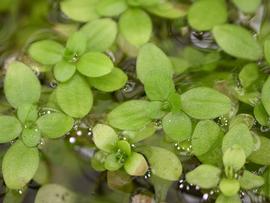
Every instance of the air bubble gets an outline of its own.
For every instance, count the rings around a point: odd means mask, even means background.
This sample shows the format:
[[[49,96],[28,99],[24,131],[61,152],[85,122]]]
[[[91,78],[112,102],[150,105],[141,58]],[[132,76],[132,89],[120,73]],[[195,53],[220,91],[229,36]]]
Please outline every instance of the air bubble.
[[[203,194],[202,198],[204,201],[208,200],[209,196],[209,195],[210,194],[207,193]]]
[[[70,143],[73,144],[76,142],[76,138],[74,137],[70,137],[69,140]]]

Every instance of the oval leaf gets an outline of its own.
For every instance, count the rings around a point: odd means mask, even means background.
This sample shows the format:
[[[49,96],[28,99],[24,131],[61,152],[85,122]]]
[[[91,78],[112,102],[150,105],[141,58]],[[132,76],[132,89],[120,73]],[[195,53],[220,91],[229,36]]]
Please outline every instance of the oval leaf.
[[[62,113],[50,113],[52,114],[47,114],[45,115],[40,117],[37,121],[37,125],[42,134],[43,135],[49,138],[58,138],[64,135],[69,131],[72,129],[74,121],[72,118]]]
[[[261,96],[262,103],[265,109],[269,116],[270,114],[270,93],[269,95],[270,89],[270,78],[269,76],[263,86]]]
[[[191,26],[197,30],[202,31],[209,30],[213,28],[216,25],[222,24],[226,22],[227,20],[228,15],[227,11],[226,2],[223,0],[199,0],[192,4],[192,5],[189,10],[188,15],[188,21]]]
[[[127,9],[127,5],[126,0],[100,0],[97,5],[96,8],[97,13],[102,16],[109,16],[109,17],[121,15],[120,14]]]
[[[138,47],[146,43],[150,39],[152,32],[152,23],[151,19],[147,13],[140,9],[129,9],[123,14],[121,16],[119,20],[119,25],[120,31],[124,38],[131,44]]]
[[[225,114],[229,112],[231,108],[231,102],[229,98],[221,93],[213,89],[205,87],[199,87],[190,90],[186,92],[181,96],[182,106],[183,111],[189,115],[190,116],[197,119],[212,119]]]
[[[45,65],[52,65],[60,61],[62,58],[64,51],[64,47],[60,44],[59,43],[52,40],[41,40],[43,41],[39,41],[32,44],[31,45],[28,51],[31,57],[38,62]]]
[[[4,180],[8,188],[16,190],[21,189],[33,178],[38,168],[39,162],[39,156],[38,149],[36,148],[30,148],[24,145],[21,141],[18,141],[10,147],[4,156],[2,165],[2,169]]]
[[[132,176],[142,176],[146,173],[148,169],[148,165],[143,155],[139,154],[140,153],[133,152],[128,158],[125,163],[124,167],[127,173]]]
[[[257,41],[253,37],[251,33],[244,28],[236,25],[224,24],[226,25],[221,25],[214,27],[213,32],[214,37],[219,46],[223,49],[226,53],[235,57],[251,60],[257,60],[261,58],[262,56],[262,51],[261,47]]]
[[[87,83],[81,76],[77,75],[76,75],[71,79],[65,83],[59,84],[56,90],[56,96],[57,102],[58,104],[65,113],[72,117],[79,118],[83,117],[87,114],[88,114],[92,106],[93,100],[93,96],[91,91]]]
[[[155,175],[163,179],[167,180],[174,181],[178,180],[182,173],[182,166],[180,161],[176,155],[172,152],[162,148],[158,147],[145,147],[142,151],[145,156],[146,156],[151,168],[151,172]],[[169,166],[171,167],[166,167]]]
[[[9,116],[0,116],[0,143],[5,143],[10,141],[13,140],[19,136],[22,130],[21,124],[15,117]]]
[[[114,66],[112,62],[109,57],[108,57],[104,54],[97,52],[88,52],[81,57],[77,64],[77,68],[80,73],[86,76],[91,77],[98,77],[103,76],[110,73],[112,70]]]
[[[53,71],[55,79],[61,82],[65,82],[71,78],[75,73],[76,69],[76,66],[74,64],[64,61],[59,61],[54,67]]]
[[[14,62],[9,65],[6,75],[4,83],[4,89],[6,97],[8,101],[12,106],[16,108],[24,104],[31,104],[36,103],[39,101],[41,90],[41,86],[37,78],[34,73],[30,70],[30,68],[20,62]]]

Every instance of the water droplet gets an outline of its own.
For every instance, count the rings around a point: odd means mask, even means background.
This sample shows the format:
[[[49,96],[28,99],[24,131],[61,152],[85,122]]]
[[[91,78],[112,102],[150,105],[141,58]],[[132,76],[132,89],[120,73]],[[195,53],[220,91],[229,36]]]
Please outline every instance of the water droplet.
[[[18,192],[21,196],[23,194],[23,190],[21,189],[19,189]]]
[[[132,81],[128,81],[125,85],[123,89],[123,90],[125,93],[129,93],[133,91],[135,89],[136,83]]]
[[[195,186],[195,190],[200,190],[200,187],[199,186]]]
[[[158,119],[155,121],[155,125],[158,130],[162,129],[162,120]]]
[[[73,144],[76,142],[76,138],[74,137],[70,137],[69,140],[70,143]]]
[[[10,142],[11,145],[15,143],[17,141],[13,140],[11,141]]]
[[[56,81],[52,81],[49,83],[49,87],[53,88],[53,89],[57,87],[57,85],[58,85]]]
[[[133,148],[136,148],[136,145],[135,144],[131,144],[132,149]]]
[[[184,184],[180,184],[179,187],[179,189],[183,189],[184,188]]]
[[[81,136],[82,135],[82,131],[80,130],[79,130],[76,132],[77,136]]]
[[[202,198],[204,201],[208,200],[209,196],[209,195],[210,194],[207,193],[203,194]]]
[[[152,173],[150,168],[149,167],[146,173],[145,172],[144,178],[147,179],[151,178]]]

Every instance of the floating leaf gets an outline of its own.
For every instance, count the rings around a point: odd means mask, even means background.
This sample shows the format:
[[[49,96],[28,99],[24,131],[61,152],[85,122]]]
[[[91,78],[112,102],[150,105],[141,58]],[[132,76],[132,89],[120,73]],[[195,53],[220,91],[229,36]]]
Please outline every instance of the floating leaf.
[[[246,159],[245,151],[240,147],[238,145],[234,145],[226,150],[223,156],[223,162],[225,167],[230,167],[234,169],[234,171],[238,171],[239,170],[244,166]]]
[[[220,194],[217,198],[215,203],[242,203],[241,199],[240,199],[239,195],[237,195],[229,197],[225,196],[222,194]]]
[[[40,133],[39,129],[33,128],[25,128],[22,133],[22,141],[26,146],[31,147],[36,147],[39,143],[40,145],[41,137],[41,131]]]
[[[52,65],[60,61],[62,58],[64,51],[64,47],[59,43],[52,40],[41,40],[43,41],[39,41],[32,43],[28,51],[31,57],[38,62],[45,65]]]
[[[254,148],[254,143],[253,138],[248,128],[245,124],[239,123],[241,124],[235,125],[225,134],[223,141],[222,148],[223,152],[224,152],[231,147],[235,145],[239,145],[245,152],[247,158],[250,154],[251,154]]]
[[[105,161],[105,165],[104,165],[107,170],[111,171],[115,171],[119,169],[123,166],[123,163],[118,160],[116,154],[111,154],[107,156]]]
[[[102,124],[97,124],[93,129],[93,140],[97,148],[106,152],[112,152],[115,148],[118,140],[118,136],[114,130],[109,126]]]
[[[257,64],[253,63],[249,64],[248,64],[244,66],[239,74],[239,78],[241,83],[244,88],[246,88],[253,84],[258,78],[259,76],[258,68]]]
[[[56,90],[56,96],[57,102],[58,104],[65,113],[72,117],[79,118],[83,117],[87,114],[88,114],[92,106],[93,100],[93,96],[91,91],[87,83],[82,77],[78,75],[74,75],[72,79],[71,79],[65,83],[63,83],[59,84]]]
[[[123,87],[126,83],[128,79],[127,75],[120,69],[118,68],[113,68],[111,72],[108,74],[100,77],[94,78],[89,78],[88,80],[91,86],[92,86],[99,90],[106,92],[112,92],[117,90]]]
[[[204,189],[209,189],[213,188],[217,186],[220,180],[221,170],[218,168],[210,165],[202,164],[193,170],[187,173],[186,175],[186,179],[188,183],[196,185]]]
[[[39,156],[38,149],[36,148],[30,148],[24,145],[21,141],[18,141],[10,147],[4,156],[2,166],[2,170],[5,183],[6,184],[8,188],[16,190],[23,188],[34,176],[38,168],[39,162]]]
[[[264,178],[260,176],[254,174],[246,170],[244,170],[244,172],[242,176],[241,176],[239,180],[241,188],[247,190],[248,190],[262,186],[264,183]]]
[[[231,103],[230,99],[226,96],[213,89],[205,87],[199,87],[190,90],[184,93],[181,98],[182,102],[182,110],[190,116],[197,119],[212,119],[225,114],[229,112],[231,108]],[[211,111],[208,110],[211,109]]]
[[[147,7],[146,8],[147,11],[157,16],[159,16],[163,18],[173,19],[182,17],[186,15],[187,11],[187,7],[186,7],[182,5],[175,4],[177,5],[175,5],[169,2],[161,2],[159,4]]]
[[[260,148],[256,151],[253,152],[248,158],[251,162],[262,165],[270,165],[270,140],[268,138],[261,136],[259,136],[260,142]]]
[[[128,8],[126,1],[127,0],[100,0],[97,5],[96,8],[97,13],[102,16],[109,16],[109,17],[121,15],[120,14],[123,12]]]
[[[87,39],[86,35],[82,32],[77,31],[77,32],[72,33],[69,37],[66,44],[66,51],[72,53],[72,55],[74,55],[81,56],[86,50],[87,43]]]
[[[64,61],[59,61],[54,67],[53,71],[55,79],[61,82],[65,82],[67,81],[75,74],[76,70],[76,66],[74,64]]]
[[[223,178],[220,183],[219,186],[220,191],[221,189],[222,194],[226,195],[224,196],[228,196],[230,197],[235,195],[239,192],[240,188],[240,184],[238,180],[234,179],[231,179]]]
[[[66,133],[72,129],[74,121],[72,118],[62,113],[50,113],[52,114],[47,114],[45,115],[40,117],[37,121],[37,125],[43,135],[49,138],[58,138],[65,135]]]
[[[228,54],[238,58],[241,58],[255,61],[256,60],[260,59],[262,56],[262,51],[261,47],[254,37],[253,39],[252,34],[244,28],[236,25],[226,24],[225,25],[221,25],[214,27],[213,32],[214,37],[219,46]]]
[[[242,11],[247,13],[251,13],[255,12],[261,3],[261,0],[232,0],[233,3]]]
[[[61,9],[64,13],[66,15],[70,18],[74,20],[79,21],[86,22],[98,18],[98,14],[95,11],[95,6],[98,1],[99,0],[65,0],[60,3]]]
[[[264,46],[264,54],[265,58],[269,65],[270,63],[270,41],[268,38],[266,41],[265,39]]]
[[[140,9],[129,9],[122,14],[119,20],[119,28],[121,33],[126,40],[131,44],[135,46],[139,47],[144,44],[150,39],[152,32],[152,23],[151,19],[147,13]]]
[[[185,113],[181,112],[176,112],[178,113],[170,113],[165,116],[162,120],[162,123],[163,129],[165,133],[168,137],[174,141],[179,142],[181,142],[190,138],[192,131],[192,124],[190,119]]]
[[[132,176],[142,176],[146,173],[148,169],[148,165],[143,155],[139,154],[140,153],[133,152],[128,158],[125,163],[124,167],[127,173]]]
[[[163,179],[167,180],[174,181],[178,180],[182,173],[182,166],[180,161],[176,155],[170,151],[167,150],[159,147],[155,147],[151,146],[152,147],[145,147],[142,151],[142,153],[146,156],[151,168],[151,172],[155,175]],[[166,167],[169,166],[171,167]]]
[[[270,78],[269,76],[263,86],[261,96],[262,103],[265,109],[269,116],[270,114],[270,93],[269,95],[270,89]]]
[[[81,29],[81,30],[87,37],[88,38],[87,43],[87,50],[92,51],[105,51],[110,48],[113,44],[116,38],[117,32],[117,26],[115,22],[113,20],[105,18],[106,19],[98,19],[90,22],[84,25]]]
[[[137,77],[144,83],[145,79],[149,74],[153,70],[158,72],[159,71],[167,75],[169,76],[167,77],[172,77],[173,73],[172,66],[172,64],[168,57],[164,54],[162,50],[157,47],[156,45],[149,43],[148,43],[141,48],[137,59],[136,69],[137,73]]]
[[[206,121],[202,121],[198,122],[194,130],[192,137],[192,150],[195,155],[198,156],[202,155],[206,153],[211,150],[211,149],[215,144],[217,141],[217,140],[221,138],[221,131],[219,126],[213,121],[209,120],[204,120]]]
[[[266,111],[262,103],[260,101],[254,108],[254,115],[259,124],[263,126],[268,126],[270,124],[269,121],[269,116]]]
[[[6,75],[4,83],[4,89],[6,97],[8,101],[12,106],[16,108],[24,104],[33,104],[38,102],[40,97],[41,89],[40,83],[35,75],[30,69],[30,68],[20,62],[14,62],[9,65]]]
[[[202,31],[208,30],[212,29],[215,25],[224,24],[227,20],[228,15],[227,11],[226,2],[223,0],[201,0],[194,3],[193,3],[189,10],[188,15],[188,21],[191,26],[197,30]]]
[[[148,101],[138,100],[133,100],[122,103],[118,106],[109,113],[107,118],[110,125],[116,128],[124,130],[138,130],[142,128],[152,120],[149,116],[148,107],[149,107],[149,103]]]
[[[15,117],[9,116],[0,116],[0,143],[5,143],[10,141],[13,140],[19,136],[22,130],[21,124]]]
[[[98,77],[103,76],[110,73],[114,67],[112,62],[109,57],[108,57],[104,54],[97,52],[88,52],[81,57],[77,64],[77,68],[80,73],[86,76],[91,77]]]
[[[37,120],[38,116],[38,112],[37,107],[36,105],[28,104],[22,104],[24,105],[20,105],[17,110],[17,116],[20,121],[24,124],[28,122],[33,122]]]

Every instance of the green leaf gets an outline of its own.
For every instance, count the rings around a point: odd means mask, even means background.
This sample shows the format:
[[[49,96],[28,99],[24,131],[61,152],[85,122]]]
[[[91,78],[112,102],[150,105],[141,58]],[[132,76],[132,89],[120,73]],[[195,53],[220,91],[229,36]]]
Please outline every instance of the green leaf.
[[[141,48],[137,59],[136,69],[137,73],[137,77],[144,83],[145,79],[150,72],[154,70],[155,71],[159,71],[165,74],[169,77],[172,77],[173,73],[172,66],[172,64],[169,58],[164,54],[162,50],[157,47],[156,45],[149,43],[148,43]]]
[[[126,83],[128,79],[127,75],[119,68],[113,68],[111,72],[108,74],[100,77],[94,78],[89,78],[88,80],[90,84],[90,85],[99,90],[106,92],[112,92],[121,89]]]
[[[143,155],[140,154],[135,152],[132,152],[132,153],[128,158],[125,163],[124,167],[127,173],[132,176],[142,176],[146,173],[148,169],[148,165]]]
[[[121,15],[120,14],[123,12],[128,8],[126,1],[127,0],[100,0],[97,4],[96,9],[97,13],[102,16],[109,16],[109,17]]]
[[[196,185],[204,189],[209,189],[213,188],[217,186],[220,180],[221,170],[218,168],[210,165],[202,164],[193,170],[187,173],[186,175],[186,179],[188,183]]]
[[[127,4],[128,2],[129,6],[134,7],[132,6],[137,7],[135,6],[145,7],[152,6],[160,3],[160,0],[146,0],[148,1],[142,0],[127,0]]]
[[[31,57],[38,62],[45,65],[52,65],[60,61],[62,58],[64,51],[64,47],[59,43],[52,40],[43,40],[35,42],[30,46],[30,47],[28,51]]]
[[[269,95],[270,89],[270,78],[269,76],[263,86],[261,96],[262,103],[265,109],[269,116],[270,114],[270,93]]]
[[[77,31],[77,32],[72,33],[69,37],[67,41],[66,46],[67,51],[73,53],[73,55],[80,56],[86,51],[87,42],[87,38],[85,34],[82,32]]]
[[[33,72],[31,71],[29,67],[20,62],[14,62],[9,65],[6,75],[4,83],[4,87],[5,95],[8,101],[12,106],[16,108],[24,104],[33,104],[38,102],[40,97],[41,90],[41,86],[37,78]]]
[[[87,50],[92,51],[105,51],[110,48],[113,44],[116,38],[117,34],[117,26],[116,24],[113,20],[105,18],[103,19],[98,19],[90,22],[84,25],[81,29],[81,30],[87,37],[88,38],[87,43]]]
[[[58,104],[65,113],[72,117],[79,118],[83,117],[88,114],[92,106],[93,102],[93,96],[91,91],[87,83],[82,77],[78,75],[74,75],[70,80],[65,83],[63,83],[59,84],[56,90],[56,96],[57,102]]]
[[[93,129],[93,140],[97,148],[106,152],[112,152],[116,146],[118,140],[118,136],[114,130],[110,126],[102,124],[97,124]]]
[[[57,203],[69,203],[82,202],[82,200],[77,197],[75,193],[74,193],[68,189],[60,185],[56,184],[47,184],[45,185],[44,185],[39,189],[35,198],[35,203],[48,203],[52,202]]]
[[[179,142],[181,142],[190,138],[191,137],[192,129],[192,124],[190,119],[185,113],[181,112],[176,112],[178,113],[170,113],[165,116],[162,120],[162,123],[163,129],[165,133],[168,137],[174,141]]]
[[[223,178],[220,183],[219,186],[220,191],[221,189],[222,194],[226,195],[224,196],[228,196],[230,197],[235,195],[239,192],[240,188],[240,184],[238,180],[234,179],[227,179]]]
[[[152,120],[149,116],[148,108],[150,103],[148,101],[138,100],[133,100],[125,102],[118,106],[109,113],[107,119],[110,125],[116,128],[124,130],[138,130],[142,128]]]
[[[171,93],[168,98],[167,101],[169,103],[170,107],[170,111],[174,113],[176,112],[180,112],[181,110],[181,95],[175,92],[171,92]]]
[[[188,15],[188,21],[191,26],[192,27],[197,30],[202,31],[209,30],[213,28],[216,25],[222,24],[226,22],[227,20],[228,15],[227,11],[226,2],[223,0],[199,0],[192,4],[192,5],[189,10]]]
[[[65,0],[60,3],[61,9],[64,13],[66,15],[70,18],[77,21],[85,22],[93,20],[98,18],[98,14],[95,11],[95,6],[98,1],[99,0]]]
[[[65,82],[69,80],[75,73],[76,69],[76,66],[74,64],[64,61],[59,61],[54,67],[53,71],[55,79],[61,82]]]
[[[225,167],[230,167],[234,169],[234,171],[237,171],[241,169],[244,165],[246,161],[246,157],[245,152],[242,148],[237,145],[234,145],[226,150],[223,156],[223,162]]]
[[[36,147],[39,143],[40,145],[41,137],[41,131],[40,133],[39,129],[35,128],[25,128],[22,133],[22,141],[26,146],[31,147]]]
[[[24,105],[20,105],[17,110],[17,116],[20,121],[24,124],[28,122],[33,122],[37,120],[38,116],[38,112],[37,107],[36,105],[28,104],[22,104]]]
[[[41,117],[37,120],[37,125],[43,135],[49,138],[58,138],[64,135],[69,131],[72,129],[74,121],[72,118],[62,113],[50,113],[52,114],[47,114]]]
[[[216,200],[216,202],[214,203],[242,203],[241,199],[240,199],[239,195],[237,195],[229,197],[225,196],[222,194],[220,194]]]
[[[120,150],[120,152],[128,156],[132,155],[131,154],[131,145],[125,140],[119,140],[117,143],[117,150]]]
[[[123,13],[120,17],[119,22],[119,28],[121,33],[126,40],[131,44],[137,47],[139,47],[149,41],[150,38],[152,33],[152,23],[151,19],[147,13],[140,9],[129,9]]]
[[[143,147],[145,148],[141,151],[146,157],[149,163],[151,168],[151,172],[155,175],[163,179],[167,180],[174,181],[178,180],[182,173],[182,166],[180,161],[176,155],[172,152],[165,149],[159,147],[155,147],[151,146],[152,147]]]
[[[177,57],[170,57],[170,59],[173,65],[173,69],[176,74],[181,74],[185,72],[190,66],[189,61],[183,58]]]
[[[123,162],[122,164],[117,158],[116,154],[112,154],[108,155],[105,161],[105,165],[104,165],[107,170],[111,171],[115,171],[119,169],[123,166]]]
[[[257,9],[261,3],[261,0],[232,0],[233,3],[242,11],[246,13],[252,13],[256,12]]]
[[[107,153],[103,151],[97,151],[91,159],[91,165],[93,169],[99,172],[100,171],[104,171],[106,170],[104,166],[105,161],[106,159]]]
[[[154,123],[149,123],[149,124],[144,126],[144,127],[137,131],[123,131],[122,134],[126,137],[127,137],[130,142],[132,143],[136,143],[148,138],[149,137],[153,135],[154,135],[155,131],[156,131],[156,127]]]
[[[213,89],[205,87],[199,87],[190,90],[184,93],[181,98],[182,107],[183,111],[189,115],[190,116],[197,119],[212,119],[223,115],[228,113],[230,111],[231,107],[231,102],[229,98],[221,93]]]
[[[254,108],[254,112],[253,112],[256,119],[260,125],[264,126],[268,126],[270,124],[269,121],[269,117],[262,103],[260,101],[259,104],[258,102]]]
[[[244,66],[239,74],[239,78],[241,83],[244,88],[246,88],[253,84],[258,78],[259,76],[258,68],[257,64],[253,63],[249,63],[251,64],[248,64]]]
[[[198,122],[193,132],[192,139],[192,152],[197,156],[203,155],[204,154],[211,150],[213,146],[214,146],[218,139],[220,139],[221,135],[221,131],[219,126],[213,121],[209,120],[204,120],[206,121],[202,121]]]
[[[113,63],[112,62],[109,57],[102,53],[96,52],[88,52],[81,57],[77,64],[77,68],[80,73],[86,76],[91,77],[98,77],[103,76],[110,73],[114,67]]]
[[[270,40],[268,39],[264,41],[264,55],[266,60],[269,65],[270,63]]]
[[[9,116],[0,116],[0,143],[5,143],[10,141],[13,140],[19,136],[22,130],[21,124],[15,117]]]
[[[251,162],[262,165],[270,165],[270,139],[267,138],[262,136],[259,136],[260,142],[260,148],[256,151],[253,152],[248,158]]]
[[[264,178],[260,176],[254,174],[246,170],[244,170],[244,172],[242,176],[241,176],[239,180],[241,188],[247,190],[254,189],[252,188],[257,188],[263,185],[264,183]]]
[[[233,118],[230,122],[229,129],[230,127],[230,129],[236,125],[238,125],[242,123],[243,124],[244,124],[250,129],[254,126],[255,122],[255,120],[253,116],[249,114],[245,114],[241,113],[242,114],[239,114],[234,117]]]
[[[148,99],[155,101],[163,101],[167,100],[170,94],[175,92],[174,84],[173,80],[170,76],[166,75],[166,71],[164,74],[164,70],[153,70],[151,71],[150,71],[148,76],[145,77],[144,84],[144,88]]]
[[[228,24],[224,24],[226,25],[221,25],[214,27],[213,32],[214,37],[218,45],[228,54],[238,58],[246,59],[255,61],[256,60],[260,59],[262,56],[262,49],[258,42],[256,40],[249,31],[244,28],[240,26]],[[245,50],[244,52],[242,51]]]
[[[33,178],[38,168],[39,162],[39,156],[38,149],[36,148],[30,148],[25,146],[21,141],[18,141],[10,147],[4,156],[2,166],[2,170],[5,183],[6,184],[8,188],[16,190],[21,189]]]
[[[147,7],[146,8],[147,11],[157,16],[164,18],[173,19],[182,17],[186,15],[187,13],[187,7],[182,6],[182,8],[180,4],[179,7],[176,3],[176,6],[169,2],[161,2],[163,3],[159,3],[159,4]]]
[[[247,158],[253,151],[254,147],[254,143],[253,138],[248,128],[245,124],[241,123],[237,125],[234,125],[225,135],[223,141],[222,148],[223,152],[225,152],[231,147],[235,145],[239,145],[245,152]]]

